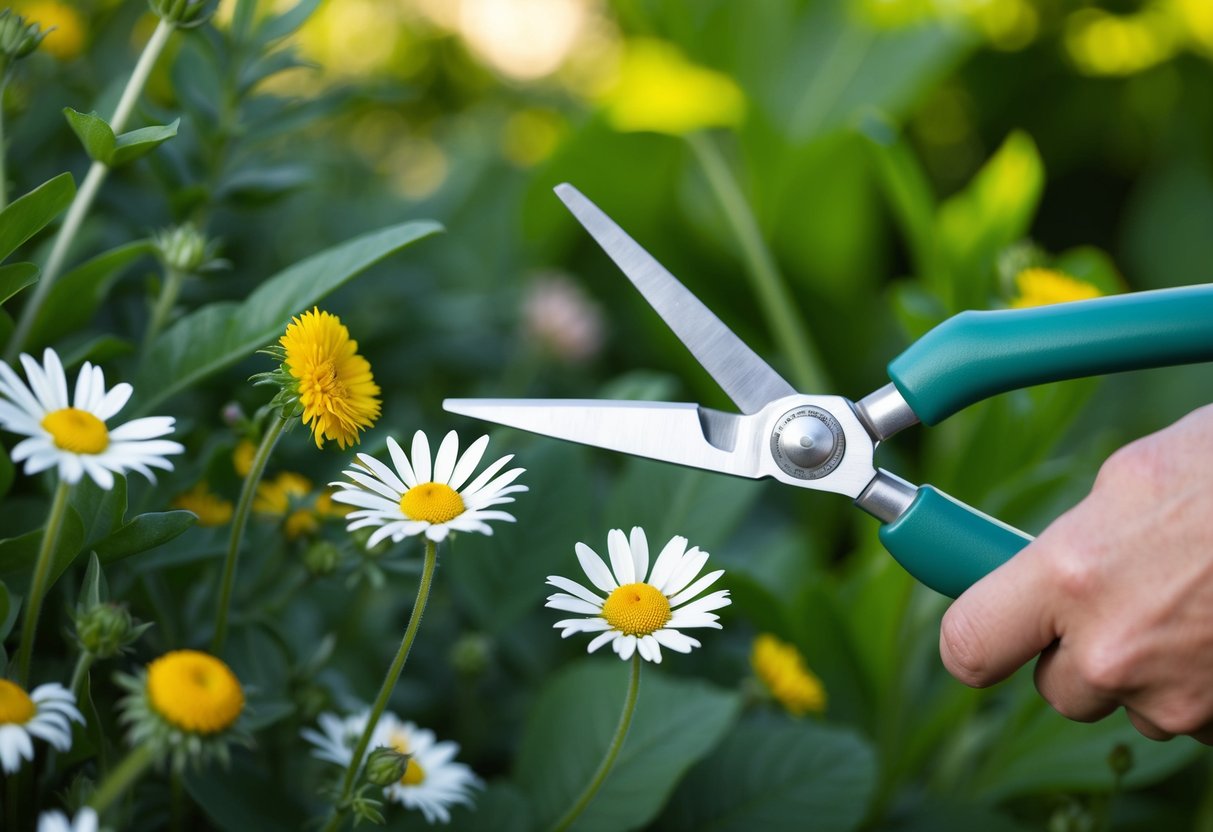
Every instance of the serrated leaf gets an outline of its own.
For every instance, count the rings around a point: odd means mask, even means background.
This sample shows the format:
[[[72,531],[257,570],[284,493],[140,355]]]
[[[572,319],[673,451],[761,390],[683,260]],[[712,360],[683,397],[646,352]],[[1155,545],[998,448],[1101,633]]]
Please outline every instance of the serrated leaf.
[[[86,327],[122,270],[143,256],[152,254],[155,250],[151,240],[139,240],[115,248],[98,255],[64,274],[53,284],[34,324],[27,342],[31,347],[49,344]]]
[[[355,238],[297,263],[264,282],[241,303],[215,303],[181,319],[158,337],[148,352],[149,360],[140,368],[134,386],[138,399],[134,411],[142,413],[209,375],[247,357],[270,342],[285,329],[292,315],[298,314],[374,264],[414,242],[443,230],[439,223],[423,220],[393,226]]]
[[[179,118],[167,125],[144,127],[118,136],[109,163],[111,167],[117,167],[135,160],[150,152],[166,141],[176,136],[180,122]]]
[[[801,832],[810,818],[813,832],[849,832],[863,821],[876,786],[877,772],[875,753],[858,735],[848,730],[813,722],[770,717],[747,719],[737,725],[711,754],[693,768],[679,786],[658,826],[669,832],[743,832],[760,829],[766,832]]]
[[[62,173],[15,200],[0,212],[0,262],[5,259],[27,240],[46,226],[69,206],[75,194],[75,185],[70,173]]]
[[[192,512],[181,510],[141,514],[97,543],[94,548],[103,564],[109,563],[144,552],[168,542],[182,534],[197,522],[197,517]]]
[[[731,726],[740,707],[740,696],[699,681],[665,677],[657,667],[647,664],[642,669],[639,697],[630,730],[613,768],[600,790],[571,828],[580,832],[618,832],[643,826],[655,816],[684,772],[712,749]],[[614,734],[628,685],[629,667],[627,662],[585,660],[553,678],[536,699],[516,759],[515,778],[530,799],[539,828],[548,828],[571,806],[589,782]]]
[[[33,263],[15,263],[0,267],[0,305],[23,289],[37,282],[39,274],[39,268]]]
[[[67,106],[63,112],[69,124],[79,139],[91,160],[110,165],[115,150],[116,136],[107,121],[94,112],[83,114]]]

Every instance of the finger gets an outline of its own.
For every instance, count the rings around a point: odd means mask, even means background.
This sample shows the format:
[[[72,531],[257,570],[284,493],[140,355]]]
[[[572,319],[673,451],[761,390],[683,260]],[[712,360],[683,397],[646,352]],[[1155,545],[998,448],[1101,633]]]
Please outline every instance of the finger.
[[[1002,680],[1047,648],[1058,637],[1052,604],[1054,596],[1045,566],[1049,551],[1043,538],[1029,545],[1018,554],[973,585],[953,603],[943,618],[940,637],[940,655],[948,671],[960,681],[974,687],[984,687]]]
[[[1149,719],[1126,705],[1125,710],[1131,723],[1144,736],[1155,741],[1166,741],[1172,739],[1175,735],[1160,728]],[[1212,734],[1209,739],[1213,739]]]
[[[1035,683],[1042,697],[1060,714],[1072,720],[1083,722],[1094,722],[1107,716],[1117,708],[1119,703],[1111,694],[1090,684],[1082,672],[1073,647],[1068,645],[1064,636],[1060,641],[1046,649],[1037,661],[1035,669]]]

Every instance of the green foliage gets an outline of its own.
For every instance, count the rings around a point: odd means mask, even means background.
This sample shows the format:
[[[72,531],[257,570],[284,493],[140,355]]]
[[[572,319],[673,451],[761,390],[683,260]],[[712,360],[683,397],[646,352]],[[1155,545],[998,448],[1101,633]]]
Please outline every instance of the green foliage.
[[[0,266],[0,305],[14,295],[37,281],[39,270],[37,266],[31,263],[17,263]]]
[[[0,262],[10,256],[15,250],[49,224],[69,205],[75,193],[74,181],[69,173],[63,173],[47,181],[15,200],[0,211]]]
[[[91,159],[111,167],[117,167],[133,161],[145,155],[176,135],[180,120],[175,120],[167,125],[146,127],[116,135],[107,121],[95,113],[83,114],[66,107],[63,113]]]

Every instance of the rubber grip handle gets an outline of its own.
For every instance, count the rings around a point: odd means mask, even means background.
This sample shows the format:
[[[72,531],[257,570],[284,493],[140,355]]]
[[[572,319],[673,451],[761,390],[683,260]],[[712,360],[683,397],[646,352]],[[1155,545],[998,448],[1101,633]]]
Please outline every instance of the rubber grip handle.
[[[888,367],[890,378],[923,424],[933,425],[969,405],[1002,392],[1042,383],[1116,372],[1213,360],[1213,284],[1119,295],[1026,309],[963,312],[936,326],[892,361]]]
[[[879,537],[883,545],[904,568],[919,581],[942,594],[955,598],[978,580],[1011,558],[1032,540],[1030,536],[980,512],[930,486],[921,486],[910,506],[895,520],[879,528]]]

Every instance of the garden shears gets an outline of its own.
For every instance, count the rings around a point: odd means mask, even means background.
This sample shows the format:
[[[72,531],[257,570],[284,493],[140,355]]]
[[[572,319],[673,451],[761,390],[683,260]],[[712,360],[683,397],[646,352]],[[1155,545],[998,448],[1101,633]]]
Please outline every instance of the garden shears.
[[[552,437],[692,467],[749,478],[769,477],[788,485],[843,494],[881,522],[880,542],[917,580],[953,598],[1022,549],[1032,538],[928,485],[917,486],[873,464],[876,445],[914,424],[934,425],[971,404],[1003,392],[1042,383],[1122,371],[1213,360],[1213,284],[1141,292],[1025,309],[963,312],[937,325],[888,364],[889,383],[855,402],[836,395],[810,395],[799,392],[746,345],[697,298],[601,210],[570,184],[558,185],[556,194],[736,405],[740,413],[722,412],[692,403],[541,399],[446,399],[448,411]]]

